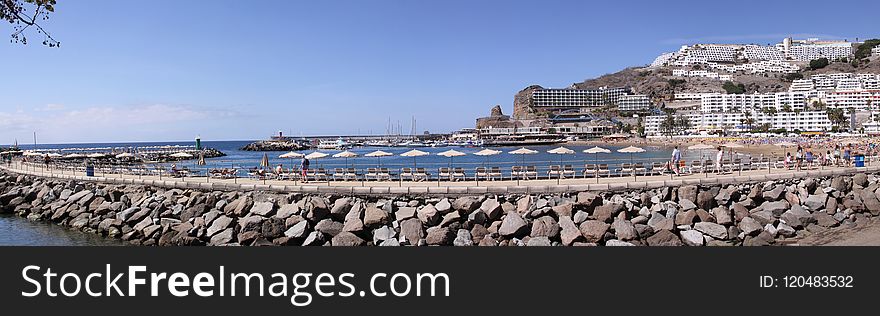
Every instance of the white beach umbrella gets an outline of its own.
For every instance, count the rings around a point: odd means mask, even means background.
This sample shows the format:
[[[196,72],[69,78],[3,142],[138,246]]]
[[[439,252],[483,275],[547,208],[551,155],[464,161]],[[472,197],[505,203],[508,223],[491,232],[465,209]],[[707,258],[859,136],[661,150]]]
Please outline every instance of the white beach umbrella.
[[[517,155],[522,155],[521,163],[521,167],[525,169],[525,155],[537,154],[538,152],[534,150],[523,147],[521,148],[507,153]],[[517,185],[519,185],[519,181],[520,179],[518,176],[517,178]]]
[[[556,154],[560,156],[560,168],[563,168],[562,167],[563,162],[562,157],[564,155],[568,155],[573,154],[576,152],[572,150],[562,146],[548,151],[547,152],[552,154]],[[562,175],[563,174],[559,173],[557,179],[557,183],[558,185]],[[560,170],[561,173],[561,169]]]
[[[347,169],[348,167],[348,158],[358,157],[359,155],[353,152],[346,150],[333,155],[332,156],[332,157],[337,158],[345,158],[345,165]]]
[[[368,157],[376,157],[377,159],[377,167],[381,167],[381,157],[391,156],[394,154],[380,150],[376,150],[376,151],[368,153],[363,156]]]
[[[428,153],[420,150],[414,149],[401,154],[400,156],[405,157],[412,157],[413,159],[414,165],[414,169],[417,165],[416,164],[416,157],[425,156],[430,154]]]
[[[466,154],[462,152],[452,149],[453,150],[448,150],[437,154],[437,155],[450,158],[449,168],[452,168],[452,162],[454,157],[465,156]]]
[[[318,159],[323,158],[329,156],[328,154],[315,151],[317,152],[313,152],[305,156],[305,158],[310,160],[314,159]]]
[[[610,153],[612,152],[608,149],[596,146],[593,147],[582,151],[585,153],[590,154],[594,154],[595,156],[595,161],[598,166],[598,154],[603,153]],[[596,173],[597,183],[599,182],[599,176],[598,169]]]
[[[646,151],[642,148],[633,146],[628,146],[630,147],[623,148],[618,150],[618,152],[623,153],[629,153],[631,157],[631,166],[633,163],[633,154],[636,153],[642,153]],[[637,179],[637,175],[635,171],[633,172],[634,178],[635,179]]]
[[[484,149],[480,151],[479,151],[473,154],[475,155],[484,157],[483,167],[486,167],[486,165],[488,161],[488,157],[491,156],[497,155],[501,153],[501,151],[490,149]],[[477,180],[477,185],[479,185],[479,181],[478,177],[475,177],[476,182]]]
[[[278,156],[278,158],[289,158],[291,159],[296,158],[300,158],[305,156],[304,154],[291,151],[291,152],[286,153]]]

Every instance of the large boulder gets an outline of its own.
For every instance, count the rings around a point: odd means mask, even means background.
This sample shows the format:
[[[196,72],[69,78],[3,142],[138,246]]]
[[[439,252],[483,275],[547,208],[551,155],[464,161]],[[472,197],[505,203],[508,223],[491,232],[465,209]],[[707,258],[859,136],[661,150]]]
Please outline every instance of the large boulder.
[[[680,203],[682,200],[697,201],[697,194],[698,190],[697,186],[693,185],[686,185],[678,188],[677,194]]]
[[[364,240],[357,236],[349,232],[341,232],[335,236],[331,240],[331,245],[336,246],[362,246],[366,244]]]
[[[563,245],[569,246],[578,241],[583,240],[583,235],[579,229],[571,219],[567,218],[560,218],[558,223],[560,228],[560,238]]]
[[[820,210],[825,207],[827,198],[827,194],[815,194],[810,196],[803,201],[804,206],[810,211],[812,212]]]
[[[383,225],[387,223],[389,219],[389,214],[384,210],[378,208],[374,206],[367,207],[365,212],[363,222],[365,226],[370,227],[375,227]]]
[[[710,236],[714,238],[723,240],[728,238],[727,229],[722,225],[716,223],[706,222],[699,222],[694,225],[694,229],[706,235]]]
[[[678,236],[671,232],[667,230],[661,230],[656,232],[646,240],[649,246],[681,246],[682,243]]]
[[[600,241],[608,230],[610,225],[602,221],[594,220],[587,220],[581,224],[579,228],[586,242],[594,243]]]
[[[558,236],[560,228],[557,222],[553,217],[549,216],[543,216],[533,221],[531,228],[531,233],[528,235],[534,238],[535,237],[543,237],[554,238]]]
[[[617,238],[624,241],[636,239],[638,236],[635,229],[633,225],[629,220],[624,219],[617,217],[619,218],[615,218],[611,226],[613,229]]]
[[[425,237],[425,232],[422,223],[419,219],[413,218],[409,218],[411,219],[404,220],[400,222],[400,236],[406,240],[409,244],[414,245],[418,243],[418,241]]]
[[[685,245],[692,246],[700,246],[704,245],[704,235],[696,230],[686,230],[680,232],[681,238]]]
[[[528,233],[528,224],[519,214],[515,212],[510,213],[506,214],[498,231],[499,234],[506,237],[515,237],[524,235]]]

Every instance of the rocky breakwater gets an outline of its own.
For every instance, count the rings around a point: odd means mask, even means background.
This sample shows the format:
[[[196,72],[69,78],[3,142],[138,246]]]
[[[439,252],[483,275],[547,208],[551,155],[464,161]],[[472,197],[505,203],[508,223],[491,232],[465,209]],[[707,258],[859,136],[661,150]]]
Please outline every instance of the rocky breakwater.
[[[294,141],[265,140],[264,140],[250,143],[241,148],[240,150],[247,151],[292,151],[308,149],[308,147],[301,143]]]
[[[325,196],[260,192],[233,192],[169,189],[137,185],[110,185],[53,180],[0,173],[0,211],[14,213],[32,220],[49,221],[75,229],[120,239],[139,245],[280,245],[389,246],[412,245],[499,246],[628,246],[632,245],[673,246],[771,245],[789,243],[797,238],[841,225],[858,225],[880,214],[880,180],[873,175],[857,174],[851,177],[805,179],[709,186],[688,186],[620,192],[585,192],[548,195],[495,195],[452,197],[392,197]]]

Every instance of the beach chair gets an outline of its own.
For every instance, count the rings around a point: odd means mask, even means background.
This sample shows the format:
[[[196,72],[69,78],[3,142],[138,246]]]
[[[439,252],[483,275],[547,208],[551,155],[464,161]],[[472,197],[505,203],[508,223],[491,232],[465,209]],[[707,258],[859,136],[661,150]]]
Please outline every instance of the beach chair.
[[[511,169],[511,179],[524,179],[525,174],[524,169],[522,166],[512,166]]]
[[[483,167],[476,167],[475,170],[475,180],[485,179],[487,180],[489,176],[489,174],[487,168]]]
[[[500,167],[491,167],[489,171],[489,178],[490,176],[491,180],[495,180],[496,178],[499,180],[503,180],[503,175]]]
[[[575,173],[574,169],[572,165],[564,165],[562,171],[563,178],[573,178],[575,177]]]
[[[379,169],[376,176],[376,180],[379,181],[384,180],[391,181],[392,177],[390,172],[388,168],[380,168]]]
[[[413,180],[413,172],[412,168],[406,167],[400,169],[399,178],[401,181],[406,180]]]
[[[425,181],[429,179],[430,175],[431,174],[427,172],[426,168],[423,168],[419,167],[421,168],[416,168],[412,178],[416,181]]]
[[[314,178],[316,181],[320,181],[321,180],[326,181],[328,180],[328,176],[326,172],[325,168],[317,168],[314,173]]]
[[[332,178],[334,181],[343,180],[344,180],[345,174],[345,172],[343,168],[334,168],[333,175],[332,173]]]
[[[529,165],[531,166],[526,166],[526,168],[524,174],[526,180],[531,179],[537,179],[538,177],[537,167],[533,165]]]
[[[597,176],[601,177],[603,174],[607,177],[610,177],[611,173],[608,164],[599,164],[597,170]]]
[[[659,162],[653,162],[650,171],[649,170],[650,175],[661,175],[664,173],[665,165]]]
[[[452,179],[452,174],[450,168],[446,167],[442,167],[438,168],[438,179],[442,179],[445,178],[451,181]]]
[[[356,181],[358,180],[358,176],[357,172],[355,168],[350,167],[345,169],[344,178],[346,180]]]
[[[367,172],[364,175],[364,179],[368,181],[368,180],[373,179],[378,181],[378,172],[377,168],[367,168]]]
[[[634,175],[634,169],[632,164],[630,163],[622,163],[620,169],[619,167],[618,173],[622,176],[627,175],[631,176]]]
[[[689,169],[690,173],[702,173],[705,171],[703,165],[702,161],[698,160],[693,160],[695,161],[691,161],[691,164]]]
[[[594,164],[586,164],[584,169],[583,172],[583,177],[585,178],[590,177],[594,177],[598,176],[598,170],[596,165]]]
[[[554,177],[558,177],[560,178],[562,177],[562,173],[561,166],[557,165],[551,165],[550,167],[549,165],[548,175],[548,179],[550,179]]]
[[[633,167],[634,170],[632,171],[636,174],[637,174],[641,173],[643,175],[647,175],[647,170],[644,165],[643,163],[635,163]]]
[[[458,167],[454,168],[451,175],[453,181],[460,180],[466,180],[466,174],[463,168]]]

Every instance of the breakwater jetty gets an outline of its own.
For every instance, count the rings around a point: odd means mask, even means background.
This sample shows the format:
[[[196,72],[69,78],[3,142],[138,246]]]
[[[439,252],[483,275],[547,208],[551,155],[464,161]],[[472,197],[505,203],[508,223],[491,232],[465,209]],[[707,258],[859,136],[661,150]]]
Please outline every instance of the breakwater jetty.
[[[880,179],[873,173],[850,169],[847,174],[750,182],[737,182],[597,191],[521,194],[513,193],[448,196],[287,193],[268,191],[234,191],[176,188],[137,184],[120,184],[46,178],[0,171],[0,212],[11,213],[37,221],[47,221],[139,245],[273,245],[396,246],[400,245],[513,246],[619,246],[642,245],[660,246],[701,245],[717,246],[740,245],[752,246],[796,243],[798,237],[819,233],[832,227],[861,225],[880,215]]]

